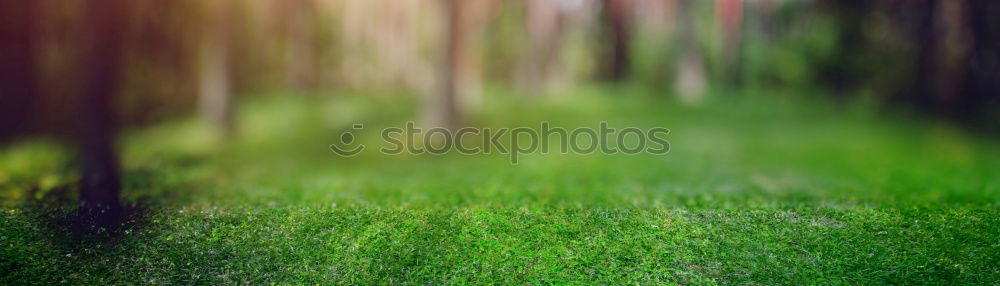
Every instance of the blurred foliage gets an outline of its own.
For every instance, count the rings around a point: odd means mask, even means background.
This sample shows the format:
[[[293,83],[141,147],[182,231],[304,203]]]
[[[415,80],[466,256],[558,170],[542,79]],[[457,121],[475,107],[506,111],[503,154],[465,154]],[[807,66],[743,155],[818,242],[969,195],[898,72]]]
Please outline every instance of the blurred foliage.
[[[176,1],[133,1],[128,7],[125,76],[117,109],[124,125],[135,126],[189,113],[196,108],[200,35],[225,12],[232,32],[232,78],[235,95],[282,89],[290,86],[288,66],[293,53],[306,53],[311,90],[364,89],[406,89],[432,93],[442,35],[441,4],[418,6],[410,5],[383,9],[390,3],[322,0],[288,1],[228,1],[222,10],[198,1]],[[965,17],[944,22],[959,28],[974,15],[968,6],[945,7],[884,1],[876,3],[824,1],[765,1],[745,3],[738,62],[739,84],[731,88],[810,90],[894,106],[907,105],[920,107],[926,99],[909,91],[919,79],[920,38],[924,9],[937,9],[939,17]],[[72,48],[81,44],[80,1],[41,2],[37,8],[36,45],[42,88],[31,113],[23,121],[39,131],[64,133],[73,120],[74,95],[80,80],[79,54]],[[686,44],[678,35],[677,1],[670,1],[661,12],[636,11],[634,22],[632,83],[661,89],[665,96],[672,94],[679,46]],[[526,52],[526,5],[519,1],[496,1],[482,14],[487,25],[473,39],[482,44],[475,54],[484,83],[507,85],[515,81]],[[561,41],[553,61],[559,73],[551,80],[564,87],[591,81],[598,72],[597,58],[602,47],[600,1],[565,1],[580,7],[560,9],[560,35],[552,41]],[[702,50],[712,89],[726,89],[731,84],[723,79],[728,64],[711,2],[694,1],[695,47]],[[951,55],[942,60],[951,78],[969,78],[954,66],[961,65],[963,52],[972,48],[967,38],[944,34],[956,40],[940,52]],[[960,90],[937,105],[954,109],[969,91]],[[978,99],[987,113],[979,123],[987,122],[995,98]],[[309,49],[296,51],[295,44],[304,38]],[[292,32],[293,24],[301,23],[302,39]],[[637,0],[636,9],[658,8]],[[365,17],[394,17],[393,21],[374,21]],[[954,82],[946,73],[941,82]]]
[[[64,203],[75,198],[74,185],[78,176],[67,157],[67,153],[64,148],[54,143],[36,140],[5,147],[3,151],[4,156],[0,156],[0,206],[9,207],[21,205],[26,203],[33,204],[51,205],[51,203]]]

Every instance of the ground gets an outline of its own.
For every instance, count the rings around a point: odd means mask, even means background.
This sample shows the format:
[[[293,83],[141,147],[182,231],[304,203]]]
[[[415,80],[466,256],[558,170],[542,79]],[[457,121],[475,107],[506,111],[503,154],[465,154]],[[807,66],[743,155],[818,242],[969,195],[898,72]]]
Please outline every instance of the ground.
[[[669,127],[671,150],[667,155],[531,154],[512,166],[505,155],[382,155],[371,148],[357,157],[343,158],[326,149],[356,122],[366,126],[354,135],[366,144],[376,144],[381,126],[403,126],[418,110],[412,97],[336,92],[326,97],[273,94],[246,98],[241,106],[235,138],[211,137],[192,117],[123,132],[124,197],[129,206],[129,224],[120,232],[94,236],[77,236],[72,229],[73,183],[72,153],[52,140],[32,139],[0,149],[0,285],[18,282],[50,283],[265,284],[279,283],[400,284],[990,284],[1000,280],[1000,141],[931,120],[919,120],[859,104],[825,102],[798,95],[748,94],[716,97],[697,107],[684,107],[653,92],[592,87],[560,96],[526,99],[493,89],[469,114],[465,124],[482,127],[537,126],[543,120],[560,127],[595,126],[605,120],[613,127]]]

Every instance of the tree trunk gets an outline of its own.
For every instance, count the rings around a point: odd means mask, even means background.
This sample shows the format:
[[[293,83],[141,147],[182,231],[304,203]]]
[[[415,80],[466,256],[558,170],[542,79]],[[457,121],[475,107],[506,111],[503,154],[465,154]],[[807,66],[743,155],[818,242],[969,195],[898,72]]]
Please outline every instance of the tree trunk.
[[[912,100],[920,108],[936,112],[944,112],[946,108],[935,103],[935,96],[933,92],[933,86],[936,80],[935,74],[938,67],[938,50],[937,35],[934,30],[934,22],[935,6],[933,0],[919,0],[908,3],[914,7],[913,15],[917,20],[913,27],[908,27],[904,24],[913,39],[913,44],[917,50],[915,56],[916,70],[911,76],[909,84],[900,90],[901,94],[895,96],[901,100]]]
[[[531,94],[538,94],[544,90],[552,74],[555,63],[559,55],[559,48],[563,32],[561,25],[563,14],[555,1],[543,1],[527,0],[525,4],[525,26],[526,40],[523,48],[524,52],[519,64],[516,79],[519,87],[522,91]]]
[[[678,60],[677,77],[675,81],[676,91],[680,101],[686,104],[696,104],[700,102],[704,96],[707,83],[706,74],[702,52],[697,39],[696,32],[697,28],[696,24],[697,20],[693,15],[696,11],[694,4],[695,0],[680,0],[679,5],[678,22],[680,46],[680,55]]]
[[[608,81],[615,82],[619,82],[623,80],[628,76],[631,66],[630,51],[631,47],[632,23],[632,0],[604,0],[604,4],[603,11],[606,23],[606,33],[608,48],[604,57],[603,78]]]
[[[968,0],[969,19],[968,23],[971,28],[971,54],[966,61],[963,86],[961,96],[958,103],[958,109],[967,121],[978,121],[987,123],[986,128],[995,128],[1000,129],[996,113],[991,119],[989,114],[985,114],[988,108],[1000,108],[1000,54],[1000,37],[996,37],[1000,31],[1000,20],[996,16],[1000,11],[1000,3],[993,1]]]
[[[87,77],[84,83],[82,101],[77,104],[80,109],[78,124],[78,137],[82,176],[80,183],[80,195],[79,216],[81,225],[85,230],[90,232],[118,227],[121,221],[122,209],[119,199],[120,182],[117,156],[114,146],[114,136],[115,130],[113,101],[119,85],[122,48],[122,29],[124,25],[124,0],[104,0],[86,4],[88,27],[90,33],[85,68]]]
[[[861,55],[865,54],[870,41],[866,37],[866,26],[864,25],[866,17],[872,10],[877,1],[859,0],[821,0],[814,3],[821,9],[828,12],[833,18],[839,30],[836,41],[838,47],[829,61],[818,67],[823,76],[823,81],[830,86],[837,95],[841,98],[845,97],[847,93],[855,89],[860,83],[858,72],[865,63],[860,63],[857,59]]]
[[[234,124],[232,110],[233,101],[230,56],[230,34],[228,30],[230,9],[229,5],[223,5],[229,0],[222,0],[212,4],[208,18],[204,24],[202,34],[199,64],[199,106],[201,114],[205,121],[218,132],[226,136],[234,132]]]
[[[907,86],[901,89],[897,99],[904,100],[910,99],[917,104],[919,108],[944,116],[963,116],[972,110],[959,110],[960,100],[973,93],[963,94],[960,90],[965,58],[969,58],[968,39],[972,37],[966,33],[970,28],[960,20],[966,17],[964,2],[947,0],[916,0],[908,3],[915,12],[909,13],[917,18],[911,29],[911,35],[917,54],[915,55],[917,67]]]
[[[733,86],[741,84],[742,36],[744,12],[743,0],[716,0],[715,18],[717,27],[721,34],[722,53],[723,65],[723,77],[726,83]]]
[[[287,2],[289,6],[288,13],[286,16],[288,28],[287,69],[288,78],[292,88],[301,91],[314,89],[316,85],[314,59],[314,46],[312,24],[312,16],[315,8],[311,0],[291,0]]]
[[[33,35],[37,14],[35,1],[1,1],[0,6],[0,94],[4,95],[3,102],[0,106],[0,139],[20,135],[33,131],[32,116],[38,91],[34,41]]]
[[[463,82],[466,78],[463,67],[467,51],[465,43],[467,26],[461,21],[469,1],[465,0],[446,0],[445,46],[444,53],[441,58],[439,73],[439,90],[436,95],[431,97],[426,107],[425,114],[428,125],[432,127],[456,127],[460,117],[458,98],[464,97],[466,90]]]

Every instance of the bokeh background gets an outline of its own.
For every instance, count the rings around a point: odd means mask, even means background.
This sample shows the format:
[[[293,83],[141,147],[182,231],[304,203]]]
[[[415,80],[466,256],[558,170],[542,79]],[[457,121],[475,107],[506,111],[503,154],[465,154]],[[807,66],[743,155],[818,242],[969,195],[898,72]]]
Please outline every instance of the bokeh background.
[[[121,47],[116,62],[122,71],[113,109],[122,127],[142,126],[202,111],[206,117],[226,121],[231,107],[247,96],[285,90],[291,96],[337,96],[339,90],[373,90],[419,98],[425,121],[457,121],[446,113],[473,114],[490,86],[514,89],[524,99],[572,92],[572,87],[595,83],[642,87],[650,96],[676,99],[677,103],[694,106],[711,97],[737,98],[745,90],[775,94],[758,100],[777,100],[786,95],[829,98],[831,103],[878,105],[888,112],[952,120],[969,127],[997,128],[998,38],[997,4],[986,1],[830,1],[756,0],[684,1],[680,0],[424,1],[297,0],[283,1],[130,1],[119,6]],[[3,102],[0,135],[5,140],[36,134],[69,134],[89,61],[107,61],[87,55],[87,1],[4,1],[2,43]]]

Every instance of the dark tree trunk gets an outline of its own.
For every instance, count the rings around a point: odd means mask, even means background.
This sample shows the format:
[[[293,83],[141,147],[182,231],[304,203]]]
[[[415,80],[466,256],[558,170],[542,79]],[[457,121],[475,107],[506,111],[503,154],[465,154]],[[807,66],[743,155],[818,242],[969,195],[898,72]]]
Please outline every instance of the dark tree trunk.
[[[903,94],[897,96],[897,100],[904,100],[908,98],[916,102],[919,108],[941,114],[947,112],[946,102],[939,102],[939,97],[934,94],[934,83],[939,80],[937,73],[939,67],[938,52],[939,38],[934,28],[934,22],[936,6],[934,0],[917,0],[909,3],[915,11],[913,16],[917,18],[911,31],[911,35],[914,40],[914,45],[917,49],[915,57],[917,68],[908,86],[902,89]]]
[[[36,16],[35,1],[1,1],[0,6],[0,92],[3,96],[3,102],[0,107],[0,139],[33,131],[32,116],[37,95],[37,72],[35,63],[34,30]]]
[[[1000,128],[1000,123],[997,123],[996,113],[991,119],[989,114],[983,114],[989,108],[1000,108],[1000,36],[1000,20],[997,16],[1000,11],[1000,2],[992,1],[968,0],[969,16],[972,40],[971,55],[966,63],[964,81],[961,96],[958,103],[959,111],[968,121],[980,121],[985,120],[988,124],[987,128]]]
[[[868,43],[865,36],[864,18],[872,8],[874,1],[862,0],[823,0],[815,3],[823,10],[828,12],[832,15],[839,29],[836,42],[839,48],[835,52],[831,60],[818,67],[823,76],[823,81],[833,89],[840,96],[854,89],[859,83],[858,74],[859,66],[868,63],[859,63],[855,59],[867,52],[866,48]]]
[[[992,25],[987,15],[991,9],[988,2],[975,1],[923,0],[907,2],[916,18],[913,22],[911,31],[916,49],[916,70],[908,84],[897,97],[898,100],[913,100],[923,110],[942,116],[964,120],[976,120],[988,105],[990,93],[996,94],[997,69],[996,26],[996,20]]]
[[[618,82],[624,80],[629,74],[631,66],[630,51],[631,47],[632,5],[632,0],[604,0],[603,14],[606,22],[606,34],[608,47],[604,58],[603,77],[607,81]]]
[[[124,0],[105,0],[87,2],[87,27],[89,34],[84,69],[86,75],[82,91],[82,100],[78,103],[79,113],[77,134],[81,165],[79,218],[81,227],[90,232],[117,227],[121,223],[122,208],[119,199],[120,182],[117,156],[114,146],[114,135],[115,131],[113,101],[119,85],[122,45],[122,37]]]

